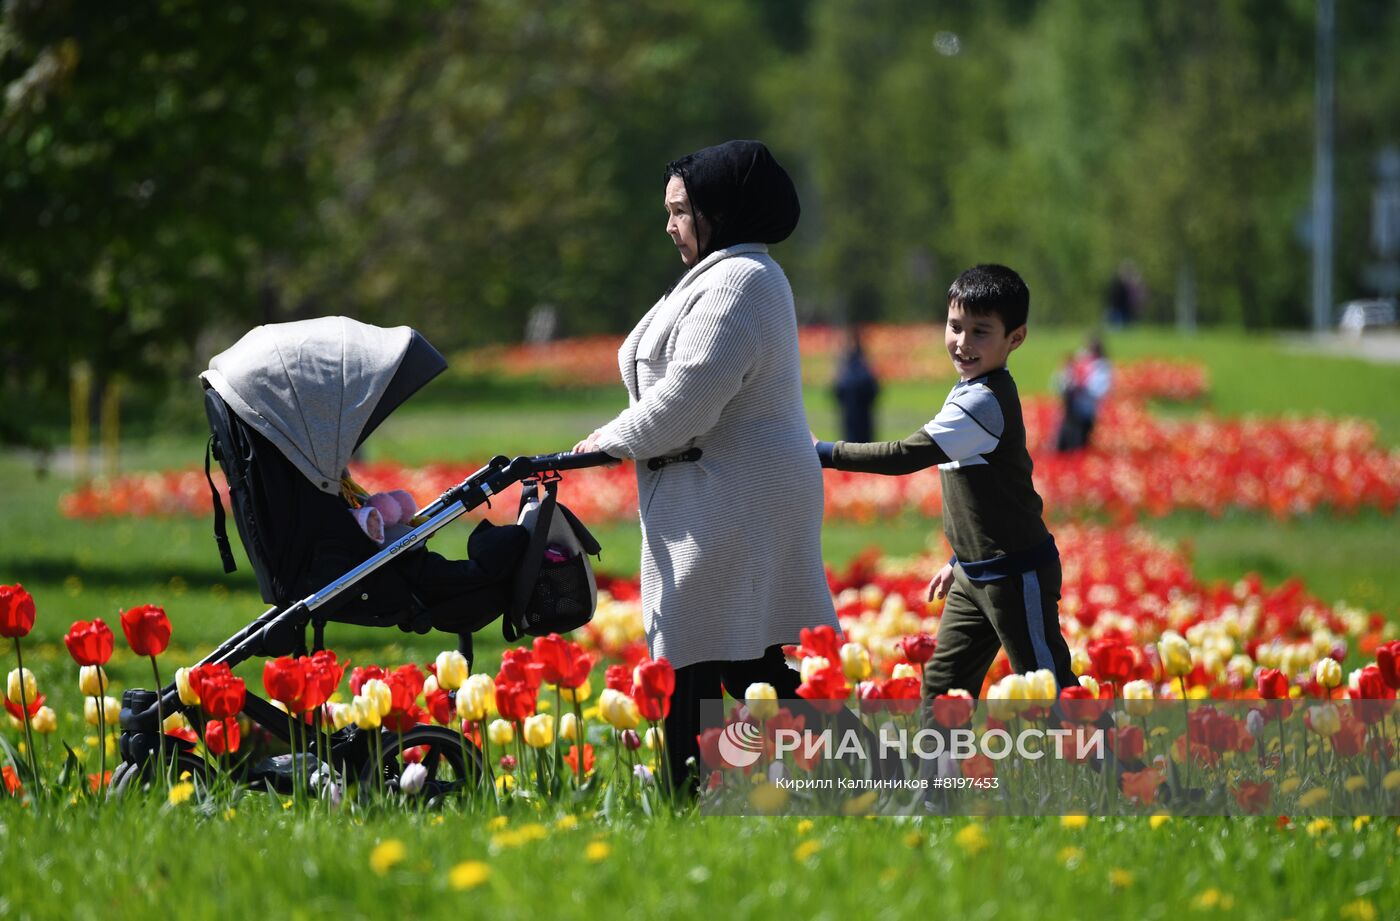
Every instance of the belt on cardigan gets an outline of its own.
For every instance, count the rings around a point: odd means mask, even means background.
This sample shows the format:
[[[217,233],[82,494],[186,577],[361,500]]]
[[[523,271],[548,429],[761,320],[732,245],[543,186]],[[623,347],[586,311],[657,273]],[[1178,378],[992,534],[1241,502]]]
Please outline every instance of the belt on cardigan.
[[[656,471],[667,465],[674,463],[699,461],[704,452],[696,446],[674,455],[649,458],[646,462],[648,469]]]

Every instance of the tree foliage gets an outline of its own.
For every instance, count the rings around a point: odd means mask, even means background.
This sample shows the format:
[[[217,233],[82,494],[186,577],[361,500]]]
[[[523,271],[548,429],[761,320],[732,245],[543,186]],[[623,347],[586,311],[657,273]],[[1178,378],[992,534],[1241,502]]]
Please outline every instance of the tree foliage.
[[[71,364],[158,382],[167,370],[187,375],[248,325],[333,312],[421,328],[442,348],[518,338],[531,308],[554,304],[568,333],[626,329],[681,271],[663,231],[662,166],[676,155],[734,136],[764,137],[798,180],[805,215],[795,237],[778,249],[805,317],[930,318],[952,274],[972,262],[1002,260],[1024,271],[1044,319],[1094,321],[1108,276],[1127,258],[1143,268],[1154,318],[1169,319],[1176,278],[1188,271],[1197,284],[1202,321],[1259,327],[1303,324],[1308,314],[1307,219],[1313,168],[1315,5],[1309,0],[1223,0],[1186,4],[1112,0],[718,0],[696,5],[653,0],[434,0],[426,3],[139,0],[114,6],[78,0],[7,0],[0,32],[0,395],[0,437],[23,437],[41,400],[62,394]],[[1400,143],[1400,9],[1382,0],[1338,4],[1338,298],[1364,295],[1373,158],[1382,145]]]

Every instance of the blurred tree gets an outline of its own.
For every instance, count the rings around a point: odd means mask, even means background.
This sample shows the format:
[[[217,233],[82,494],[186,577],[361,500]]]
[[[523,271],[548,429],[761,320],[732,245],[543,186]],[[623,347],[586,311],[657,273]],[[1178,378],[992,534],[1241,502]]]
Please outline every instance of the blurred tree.
[[[322,107],[357,88],[368,64],[411,35],[413,17],[394,14],[392,4],[370,0],[288,4],[263,0],[211,4],[182,0],[148,0],[114,5],[76,0],[9,0],[0,23],[0,80],[6,88],[0,122],[0,382],[4,394],[0,437],[33,441],[49,424],[74,362],[89,364],[99,385],[118,372],[139,382],[190,369],[196,336],[211,322],[234,318],[241,327],[264,314],[269,261],[294,259],[317,240],[311,207],[318,181],[319,151],[309,145],[309,127]]]
[[[339,191],[323,200],[321,212],[333,241],[312,265],[287,273],[288,291],[325,309],[351,307],[366,320],[414,324],[442,347],[520,337],[530,308],[548,303],[559,308],[562,334],[622,329],[644,312],[683,269],[664,231],[663,170],[667,161],[694,149],[760,130],[750,86],[764,66],[766,49],[763,33],[740,2],[711,3],[687,9],[659,0],[626,4],[587,0],[562,5],[546,0],[478,4],[444,16],[433,38],[382,79],[367,99],[325,127],[326,146],[335,148]]]

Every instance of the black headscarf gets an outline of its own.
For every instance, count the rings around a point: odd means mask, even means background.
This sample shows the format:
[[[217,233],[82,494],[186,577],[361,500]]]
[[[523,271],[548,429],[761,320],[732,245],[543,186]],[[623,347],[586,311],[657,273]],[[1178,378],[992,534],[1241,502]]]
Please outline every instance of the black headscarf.
[[[673,161],[666,168],[666,177],[678,176],[683,180],[693,209],[705,218],[710,226],[710,239],[701,257],[731,245],[755,242],[773,244],[784,240],[795,230],[800,214],[800,206],[796,190],[790,177],[762,143],[754,140],[735,140],[706,148]]]

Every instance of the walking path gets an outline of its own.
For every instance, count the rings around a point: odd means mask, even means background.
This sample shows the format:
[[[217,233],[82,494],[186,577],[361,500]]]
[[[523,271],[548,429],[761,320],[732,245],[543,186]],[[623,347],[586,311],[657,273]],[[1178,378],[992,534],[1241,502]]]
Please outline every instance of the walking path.
[[[1382,364],[1400,364],[1400,330],[1377,330],[1367,332],[1359,336],[1342,333],[1297,333],[1281,334],[1280,339],[1294,350],[1316,352],[1343,357],[1350,357]]]

